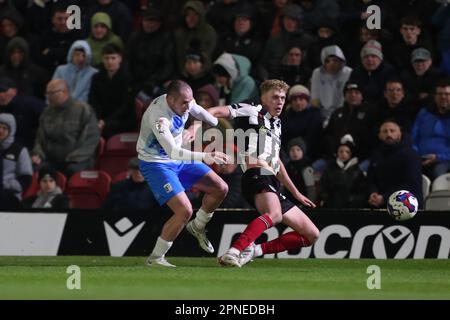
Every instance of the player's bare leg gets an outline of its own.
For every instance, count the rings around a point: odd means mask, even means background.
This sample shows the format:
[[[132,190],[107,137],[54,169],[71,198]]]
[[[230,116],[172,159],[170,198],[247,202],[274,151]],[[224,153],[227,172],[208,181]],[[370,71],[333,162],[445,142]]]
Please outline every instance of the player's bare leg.
[[[257,211],[262,215],[250,222],[243,232],[227,251],[224,255],[219,258],[219,263],[228,266],[241,266],[239,262],[241,252],[251,244],[266,230],[282,221],[282,210],[278,195],[271,192],[267,192],[263,193],[260,193],[255,196],[255,202]]]
[[[193,187],[205,193],[202,202],[202,206],[196,213],[196,218],[189,222],[186,228],[199,242],[200,247],[208,253],[214,253],[214,248],[206,236],[205,226],[211,219],[215,210],[218,208],[228,193],[228,185],[213,171],[209,171],[206,175],[201,178]]]
[[[147,265],[160,265],[168,267],[176,267],[165,260],[165,255],[171,247],[174,241],[192,216],[192,206],[187,196],[184,192],[182,192],[177,194],[168,201],[167,204],[174,213],[170,219],[165,223],[162,229],[161,234],[158,238],[154,248],[147,261]]]
[[[269,253],[276,253],[291,250],[298,249],[302,247],[307,247],[316,242],[319,236],[319,230],[304,212],[299,208],[295,206],[288,211],[283,215],[282,223],[295,230],[282,235],[278,238],[261,244],[256,245],[252,244],[243,251],[241,255],[240,264],[243,265],[249,262],[254,258]]]

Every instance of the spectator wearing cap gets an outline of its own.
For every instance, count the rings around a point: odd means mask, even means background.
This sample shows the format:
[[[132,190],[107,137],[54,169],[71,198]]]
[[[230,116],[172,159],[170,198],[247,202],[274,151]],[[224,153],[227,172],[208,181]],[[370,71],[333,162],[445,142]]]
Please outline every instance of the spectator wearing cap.
[[[307,151],[307,146],[304,140],[300,137],[297,137],[290,140],[287,144],[288,160],[285,166],[287,172],[292,181],[297,189],[303,194],[307,194],[307,190],[305,182],[303,175],[304,170],[309,164],[309,160],[306,155]],[[294,203],[298,203],[298,200],[286,189],[283,190],[287,198]]]
[[[337,46],[330,46],[322,49],[321,56],[322,66],[313,70],[311,81],[311,103],[314,107],[318,107],[322,113],[326,122],[328,121],[334,110],[343,105],[344,100],[343,93],[343,89],[345,84],[348,80],[352,71],[350,67],[346,66],[346,59],[341,49]]]
[[[77,40],[72,45],[69,50],[67,57],[68,64],[60,65],[54,72],[52,79],[59,79],[63,80],[67,83],[71,97],[75,100],[83,102],[87,102],[93,74],[94,75],[99,70],[91,66],[92,52],[88,42],[84,40]]]
[[[135,126],[135,121],[133,109],[129,107],[133,103],[133,98],[131,85],[132,81],[131,76],[128,71],[123,65],[123,52],[120,47],[113,44],[107,44],[102,50],[103,64],[99,72],[93,76],[89,94],[89,103],[95,111],[98,122],[98,126],[102,132],[102,136],[107,140],[112,136],[119,133],[134,130]]]
[[[361,59],[362,65],[354,69],[350,77],[350,81],[354,82],[359,84],[363,94],[364,98],[368,103],[375,102],[382,97],[385,84],[386,84],[387,80],[395,76],[395,70],[389,63],[383,60],[384,58],[381,44],[377,41],[373,40],[369,40],[364,46],[361,51]]]
[[[152,97],[158,94],[163,86],[164,82],[168,80],[175,73],[175,52],[174,39],[171,33],[166,30],[161,12],[158,8],[150,7],[140,13],[142,18],[140,28],[132,34],[127,46],[127,56],[129,63],[131,73],[134,83],[134,93],[143,92],[146,96]]]
[[[141,173],[139,169],[139,162],[138,158],[130,158],[128,165],[128,176],[125,180],[117,182],[111,186],[111,189],[106,198],[102,206],[104,209],[119,210],[141,209],[144,210],[160,208],[154,197],[152,192]]]
[[[86,40],[91,48],[92,54],[91,65],[96,68],[100,68],[102,65],[102,50],[105,46],[109,44],[113,44],[123,50],[124,46],[121,38],[116,35],[112,30],[112,22],[110,16],[106,13],[102,12],[98,12],[92,16],[91,21],[91,31],[88,38]]]
[[[180,79],[183,80],[189,84],[194,92],[200,88],[208,84],[213,84],[215,80],[213,75],[211,71],[212,64],[208,57],[205,53],[200,51],[200,48],[194,46],[187,50],[185,59],[184,68]]]
[[[46,90],[48,102],[48,106],[46,107],[39,120],[39,127],[37,132],[36,139],[32,154],[32,159],[33,163],[38,169],[42,167],[49,166],[58,171],[62,172],[69,178],[76,172],[93,168],[95,152],[100,138],[100,132],[94,110],[86,103],[74,100],[70,95],[68,87],[64,80],[56,79],[50,81]]]
[[[239,55],[226,53],[222,53],[213,64],[212,72],[216,80],[216,85],[220,90],[220,97],[219,104],[222,105],[237,103],[247,100],[254,100],[258,98],[258,91],[254,79],[249,74],[251,67],[251,62],[246,57]]]
[[[401,37],[396,41],[393,44],[388,58],[398,70],[406,70],[410,65],[412,51],[418,48],[427,48],[431,53],[433,49],[433,45],[430,37],[424,29],[422,29],[422,22],[417,16],[406,16],[401,19],[400,33]]]
[[[86,34],[91,28],[91,24],[90,26],[91,18],[98,12],[104,12],[109,15],[109,16],[114,23],[112,30],[118,36],[124,41],[128,38],[132,30],[133,23],[132,22],[132,15],[130,10],[128,6],[121,1],[117,0],[98,0],[94,1],[89,1],[89,3],[85,9],[86,13],[85,20],[82,26],[86,26]]]
[[[200,43],[200,50],[206,54],[211,61],[212,59],[212,55],[215,50],[217,42],[217,34],[213,27],[206,21],[206,11],[202,2],[197,0],[190,0],[185,3],[182,13],[183,23],[175,32],[175,39],[177,56],[176,59],[179,73],[183,69],[184,61],[187,49],[189,48],[192,41],[194,39]]]
[[[295,85],[289,89],[287,100],[287,106],[281,116],[282,124],[282,145],[285,151],[288,152],[287,146],[288,142],[297,137],[301,137],[308,147],[307,153],[304,154],[311,160],[315,160],[320,155],[322,140],[322,128],[323,118],[319,110],[310,106],[310,93],[308,89],[301,85]]]
[[[311,70],[305,60],[305,51],[300,46],[296,44],[288,45],[288,49],[282,60],[281,66],[280,73],[276,78],[284,81],[291,86],[298,84],[308,86],[310,81],[311,75]]]
[[[414,147],[423,159],[422,166],[425,174],[429,176],[432,180],[439,176],[450,171],[450,79],[443,79],[436,84],[433,94],[433,101],[429,104],[420,110],[415,121],[412,132]]]
[[[3,210],[15,209],[19,208],[22,192],[27,189],[31,182],[32,174],[32,166],[28,150],[19,143],[15,142],[16,122],[13,115],[3,112],[0,116],[0,209]]]
[[[16,141],[22,144],[31,150],[34,144],[40,116],[45,107],[44,101],[32,96],[20,95],[18,93],[17,87],[14,81],[8,77],[0,76],[0,113],[11,113],[15,118],[17,126],[17,129],[15,137]]]
[[[288,4],[283,7],[281,18],[281,31],[279,35],[270,37],[267,42],[262,55],[259,68],[259,77],[263,80],[276,77],[280,72],[282,58],[286,52],[289,45],[295,43],[303,48],[307,48],[315,41],[314,37],[303,29],[302,21],[303,17],[303,11],[301,7],[295,4]]]
[[[371,122],[372,129],[374,140],[377,138],[380,125],[387,119],[393,119],[401,126],[404,133],[410,135],[413,124],[418,111],[418,109],[411,99],[406,94],[403,82],[399,79],[389,79],[385,86],[384,93],[384,97],[376,103],[369,106],[369,118]]]
[[[344,88],[344,105],[333,112],[330,118],[328,125],[325,129],[325,144],[327,148],[326,153],[328,157],[334,155],[341,140],[341,138],[348,134],[352,136],[354,144],[356,145],[354,155],[365,164],[361,163],[362,169],[367,163],[363,161],[368,158],[370,154],[373,141],[371,141],[370,120],[368,116],[368,105],[364,101],[363,94],[358,83],[349,81]]]
[[[255,62],[259,61],[261,53],[264,48],[264,40],[262,36],[262,32],[258,29],[256,17],[257,13],[255,9],[252,5],[248,4],[248,5],[239,7],[234,14],[234,18],[231,23],[231,30],[221,36],[218,42],[216,51],[220,54],[226,52],[233,54],[238,54],[247,57],[250,61]],[[257,64],[256,63],[252,65],[251,75],[255,77]]]
[[[27,208],[40,208],[60,210],[67,209],[69,208],[69,199],[62,191],[60,187],[56,184],[57,176],[57,172],[50,168],[43,168],[39,171],[38,176],[39,190],[37,194],[33,196],[27,198],[22,201],[22,207]]]
[[[358,165],[358,158],[354,156],[355,145],[350,141],[341,141],[337,148],[334,161],[330,163],[323,173],[320,180],[320,192],[321,206],[327,208],[339,209],[344,208],[360,208],[365,206],[367,198],[367,185],[365,177]]]
[[[25,39],[19,37],[15,37],[8,42],[5,54],[5,63],[0,68],[0,76],[6,76],[14,80],[17,86],[18,94],[38,97],[40,99],[44,99],[45,93],[45,87],[50,77],[47,71],[33,63],[31,60],[29,46]]]
[[[369,189],[368,205],[372,207],[379,208],[384,208],[389,197],[393,192],[400,190],[407,190],[413,193],[419,201],[419,205],[421,208],[423,203],[422,190],[422,176],[420,158],[416,151],[412,148],[410,140],[404,136],[399,125],[393,120],[388,119],[383,122],[379,129],[378,137],[382,144],[375,149],[371,156],[370,161],[367,178],[368,178]]]
[[[419,107],[429,102],[428,99],[435,85],[439,79],[444,77],[444,75],[440,70],[433,66],[433,60],[430,51],[424,48],[418,48],[412,51],[410,61],[410,67],[403,71],[401,75],[405,82],[407,90],[413,97],[415,104]]]

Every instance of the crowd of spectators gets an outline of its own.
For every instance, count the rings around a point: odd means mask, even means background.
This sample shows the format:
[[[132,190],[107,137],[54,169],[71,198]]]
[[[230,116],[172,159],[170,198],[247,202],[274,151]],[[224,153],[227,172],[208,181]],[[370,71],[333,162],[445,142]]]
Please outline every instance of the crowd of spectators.
[[[163,93],[170,80],[183,79],[192,86],[197,101],[205,107],[248,101],[258,102],[258,84],[269,78],[282,79],[291,86],[283,113],[282,158],[299,189],[305,191],[304,168],[313,167],[317,183],[317,203],[326,207],[383,207],[390,191],[409,189],[423,202],[420,186],[422,173],[432,179],[450,171],[450,4],[444,0],[390,1],[376,0],[221,0],[211,1],[189,0],[71,0],[0,0],[0,208],[16,207],[30,183],[33,172],[38,173],[41,190],[36,199],[23,201],[30,207],[68,204],[54,184],[54,169],[69,177],[78,171],[95,168],[96,148],[101,136],[106,140],[118,133],[138,131],[139,125],[138,104],[146,106],[155,97]],[[128,192],[137,194],[124,195],[123,203],[139,203],[148,190],[138,194],[141,182],[130,163],[130,178],[113,188],[104,207],[116,208],[112,200]],[[246,207],[239,195],[240,168],[234,166],[217,169],[234,187],[224,206]],[[69,29],[67,7],[74,4],[81,8],[81,29]],[[381,10],[381,29],[370,29],[366,22],[371,18],[366,8],[376,4]],[[232,121],[221,120],[219,130],[233,128]],[[154,205],[149,196],[148,205]]]

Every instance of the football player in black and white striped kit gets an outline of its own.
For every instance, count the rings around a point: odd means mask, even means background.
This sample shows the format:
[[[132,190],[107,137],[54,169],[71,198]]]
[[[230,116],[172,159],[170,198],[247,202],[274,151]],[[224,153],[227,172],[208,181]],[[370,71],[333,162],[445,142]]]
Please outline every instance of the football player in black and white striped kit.
[[[296,206],[280,193],[280,183],[284,185],[299,202],[309,207],[315,207],[314,203],[298,191],[288,175],[284,166],[279,157],[281,141],[281,121],[279,117],[282,111],[289,86],[281,80],[265,80],[261,86],[261,105],[240,104],[211,108],[207,110],[214,116],[234,119],[237,129],[247,130],[245,145],[238,155],[244,173],[242,179],[243,196],[259,212],[260,216],[249,223],[246,229],[219,260],[220,265],[240,267],[253,259],[264,254],[275,253],[312,245],[317,239],[319,235],[319,230],[300,208]],[[253,242],[266,230],[281,222],[295,230],[287,233],[274,240],[257,245]]]

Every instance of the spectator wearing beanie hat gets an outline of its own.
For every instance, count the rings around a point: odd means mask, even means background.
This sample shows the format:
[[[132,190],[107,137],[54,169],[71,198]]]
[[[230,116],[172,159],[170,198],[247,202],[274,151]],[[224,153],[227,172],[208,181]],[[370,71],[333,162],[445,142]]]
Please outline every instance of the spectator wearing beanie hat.
[[[281,66],[280,73],[276,78],[284,81],[291,86],[298,84],[307,85],[310,80],[312,71],[309,67],[304,58],[305,54],[305,50],[297,44],[290,44],[282,60]]]
[[[288,151],[287,144],[292,139],[296,137],[302,137],[308,146],[308,151],[307,155],[309,159],[314,159],[319,156],[322,136],[322,125],[323,119],[320,111],[316,108],[312,108],[309,103],[310,99],[310,93],[308,89],[301,85],[296,85],[291,87],[288,93],[286,110],[281,114],[282,128],[282,145],[287,153]]]
[[[69,198],[63,194],[61,188],[56,184],[57,176],[57,172],[53,169],[49,167],[44,167],[39,171],[38,176],[38,181],[40,189],[37,195],[28,198],[23,200],[22,204],[24,208],[38,208],[65,209],[69,208]]]
[[[199,44],[193,43],[191,48],[189,48],[186,52],[184,67],[181,78],[179,79],[183,80],[189,84],[194,92],[205,85],[214,83],[214,77],[211,71],[211,63],[207,55],[199,49]]]
[[[355,146],[352,141],[343,139],[337,148],[336,157],[335,161],[331,163],[326,169],[323,174],[320,181],[320,195],[322,206],[328,208],[353,208],[364,207],[367,196],[367,185],[365,177],[358,165],[358,158],[354,157],[354,152]]]
[[[388,62],[384,61],[384,57],[381,44],[375,40],[369,40],[364,46],[361,51],[361,59],[362,65],[356,68],[352,73],[350,77],[350,81],[360,83],[364,97],[367,102],[375,102],[380,99],[383,95],[384,88],[387,80],[395,76],[395,70]]]

